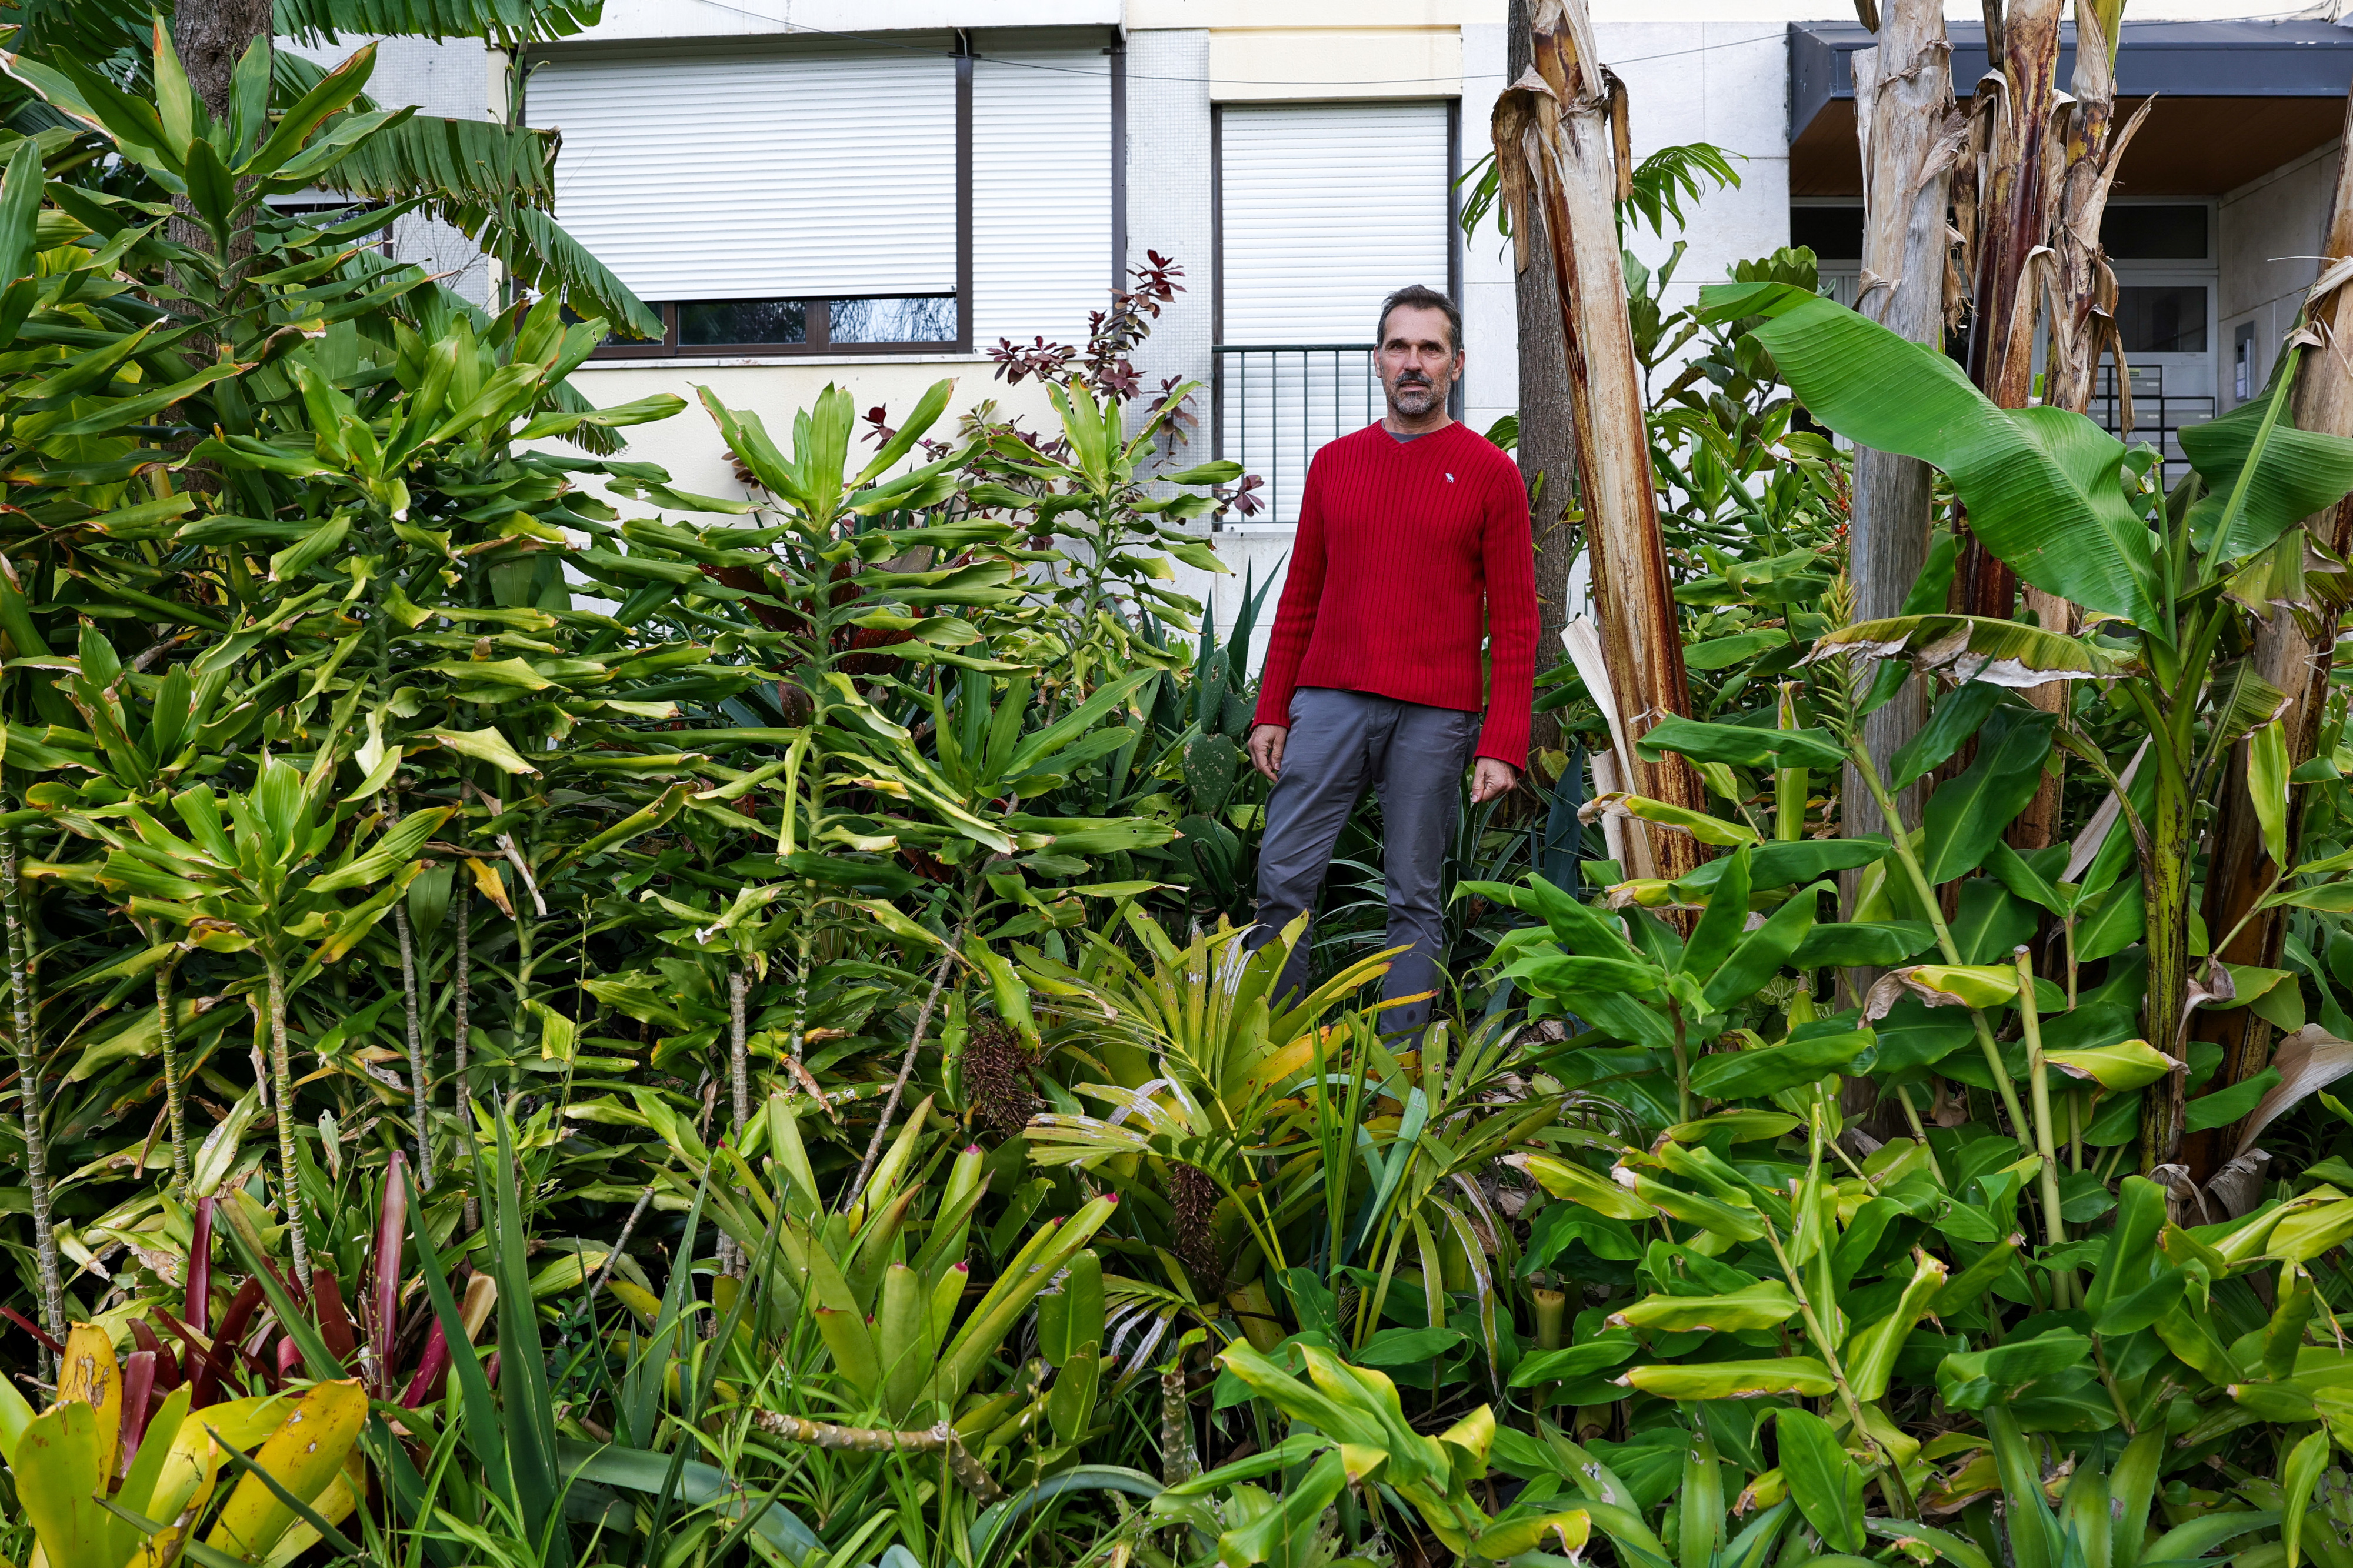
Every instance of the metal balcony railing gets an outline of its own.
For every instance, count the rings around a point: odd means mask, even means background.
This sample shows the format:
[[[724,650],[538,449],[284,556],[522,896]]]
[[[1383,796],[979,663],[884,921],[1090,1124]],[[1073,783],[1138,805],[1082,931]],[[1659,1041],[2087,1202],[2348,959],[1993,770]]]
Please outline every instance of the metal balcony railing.
[[[1377,420],[1386,407],[1379,383],[1372,369],[1370,343],[1345,344],[1219,345],[1214,349],[1212,396],[1214,452],[1235,462],[1265,480],[1261,494],[1270,508],[1253,521],[1292,524],[1297,521],[1301,493],[1311,459],[1323,444]]]
[[[2157,447],[2161,458],[2159,478],[2168,488],[2188,469],[2188,461],[2179,443],[2179,429],[2213,418],[2218,411],[2213,395],[2186,395],[2167,391],[2164,365],[2130,365],[2129,389],[2134,426],[2127,439]],[[2102,363],[2088,414],[2112,434],[2121,434],[2122,406],[2118,397],[2113,360]]]

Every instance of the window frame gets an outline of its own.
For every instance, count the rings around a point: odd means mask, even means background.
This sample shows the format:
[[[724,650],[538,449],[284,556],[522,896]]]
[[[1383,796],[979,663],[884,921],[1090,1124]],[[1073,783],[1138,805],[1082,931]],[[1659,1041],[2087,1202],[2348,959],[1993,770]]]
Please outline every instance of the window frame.
[[[725,303],[729,301],[665,301],[648,305],[662,321],[665,331],[660,341],[603,342],[590,355],[596,361],[795,356],[831,357],[969,353],[969,324],[962,296],[928,295],[912,296],[860,295],[858,299],[955,298],[958,304],[958,336],[955,340],[920,341],[871,343],[834,343],[830,338],[830,315],[835,297],[803,297],[806,338],[800,342],[754,342],[725,344],[685,344],[679,342],[679,306],[683,303]]]
[[[805,342],[797,343],[685,344],[679,342],[678,305],[723,301],[647,301],[649,308],[662,319],[665,332],[659,342],[604,342],[590,353],[590,362],[761,357],[863,357],[916,354],[968,354],[972,353],[973,241],[973,49],[969,30],[957,29],[950,51],[955,66],[956,289],[954,295],[875,295],[799,297],[807,321]],[[875,343],[834,344],[830,339],[830,312],[836,299],[939,298],[953,297],[957,304],[957,333],[954,340]]]

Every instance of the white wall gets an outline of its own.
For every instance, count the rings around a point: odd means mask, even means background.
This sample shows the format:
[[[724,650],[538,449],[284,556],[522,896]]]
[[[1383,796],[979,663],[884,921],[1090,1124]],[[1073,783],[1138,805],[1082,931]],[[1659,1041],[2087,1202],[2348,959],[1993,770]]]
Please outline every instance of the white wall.
[[[459,39],[443,42],[410,37],[374,39],[344,33],[340,45],[301,45],[280,40],[278,46],[332,69],[370,41],[377,43],[376,62],[364,91],[383,108],[416,104],[421,115],[450,119],[491,118],[491,57],[481,40]],[[449,288],[478,306],[490,302],[494,266],[461,232],[420,212],[396,219],[387,233],[391,255],[451,275],[444,279]]]
[[[2233,405],[2233,352],[2240,327],[2252,322],[2255,333],[2251,393],[2259,393],[2271,370],[2283,338],[2293,326],[2306,290],[2317,276],[2317,261],[2333,201],[2341,150],[2334,145],[2320,148],[2224,195],[2219,206],[2221,279],[2216,313],[2220,319],[2221,409]]]
[[[1701,285],[1725,280],[1734,263],[1770,253],[1788,243],[1788,181],[1786,25],[1781,21],[1606,22],[1597,27],[1605,61],[1627,82],[1632,146],[1638,160],[1666,145],[1709,142],[1734,153],[1740,187],[1710,192],[1693,208],[1688,227],[1660,237],[1630,225],[1628,248],[1653,268],[1670,254],[1676,238],[1689,243],[1666,297],[1670,309],[1695,302]]]

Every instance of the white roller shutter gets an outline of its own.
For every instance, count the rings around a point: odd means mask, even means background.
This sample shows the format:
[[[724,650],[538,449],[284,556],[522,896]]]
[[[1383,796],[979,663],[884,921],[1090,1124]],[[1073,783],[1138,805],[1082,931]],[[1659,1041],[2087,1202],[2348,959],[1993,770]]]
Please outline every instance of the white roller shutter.
[[[640,297],[654,301],[953,293],[957,284],[955,67],[944,52],[891,50],[680,54],[554,60],[534,70],[526,90],[529,122],[564,132],[556,175],[558,221]]]
[[[1220,111],[1219,453],[1261,479],[1271,522],[1295,522],[1308,464],[1323,444],[1378,419],[1386,405],[1368,354],[1381,300],[1409,282],[1446,289],[1451,248],[1448,110],[1442,102],[1229,106]],[[1292,345],[1303,353],[1232,352],[1251,345]]]
[[[973,68],[973,343],[987,348],[1001,339],[1083,342],[1089,312],[1104,308],[1112,283],[1113,234],[1110,61],[1101,47],[1016,50],[998,47],[984,33]]]
[[[1448,115],[1444,103],[1374,103],[1299,106],[1227,106],[1221,112],[1222,342],[1230,344],[1370,343],[1380,300],[1406,283],[1447,287],[1450,258]]]

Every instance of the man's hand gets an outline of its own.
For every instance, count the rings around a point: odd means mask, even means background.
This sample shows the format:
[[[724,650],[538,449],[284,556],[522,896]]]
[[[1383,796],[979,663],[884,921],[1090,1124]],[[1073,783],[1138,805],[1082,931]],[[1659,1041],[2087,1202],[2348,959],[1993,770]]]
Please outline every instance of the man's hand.
[[[1279,781],[1288,732],[1286,726],[1261,723],[1252,729],[1247,743],[1248,755],[1253,767],[1270,782]]]
[[[1515,788],[1519,776],[1518,770],[1498,760],[1488,757],[1479,757],[1476,763],[1473,776],[1472,800],[1474,805],[1499,797]]]

